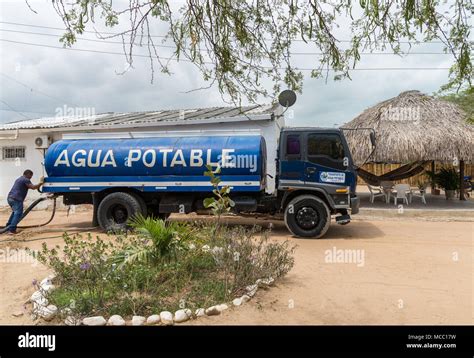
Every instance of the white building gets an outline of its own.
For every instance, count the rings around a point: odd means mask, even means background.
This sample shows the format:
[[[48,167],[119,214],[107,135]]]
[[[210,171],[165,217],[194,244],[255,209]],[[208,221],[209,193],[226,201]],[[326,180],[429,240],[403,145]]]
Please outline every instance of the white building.
[[[0,206],[5,206],[8,193],[15,179],[21,176],[24,170],[30,169],[34,172],[33,183],[37,182],[41,176],[46,176],[43,164],[44,153],[52,142],[62,139],[113,138],[130,138],[175,135],[218,135],[234,133],[239,134],[260,134],[265,138],[267,146],[267,173],[274,177],[276,172],[276,165],[275,161],[280,128],[284,126],[283,108],[278,105],[257,105],[238,108],[234,107],[220,107],[197,109],[156,111],[152,112],[112,113],[99,114],[87,117],[55,117],[26,120],[0,125]],[[30,191],[26,201],[31,201],[38,197],[40,193]],[[267,187],[267,192],[272,192],[274,188],[274,183],[270,181]]]

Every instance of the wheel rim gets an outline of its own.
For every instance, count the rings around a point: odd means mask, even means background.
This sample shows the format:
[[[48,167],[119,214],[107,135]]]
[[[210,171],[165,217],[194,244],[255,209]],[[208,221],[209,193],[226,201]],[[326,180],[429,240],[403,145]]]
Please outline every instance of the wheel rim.
[[[296,221],[300,227],[306,230],[310,230],[316,227],[319,221],[319,217],[317,212],[314,208],[305,206],[305,207],[300,208],[297,212],[296,217]]]
[[[129,215],[128,211],[126,207],[120,204],[115,204],[117,205],[112,206],[109,211],[109,216],[115,223],[120,224],[126,223],[129,217]]]

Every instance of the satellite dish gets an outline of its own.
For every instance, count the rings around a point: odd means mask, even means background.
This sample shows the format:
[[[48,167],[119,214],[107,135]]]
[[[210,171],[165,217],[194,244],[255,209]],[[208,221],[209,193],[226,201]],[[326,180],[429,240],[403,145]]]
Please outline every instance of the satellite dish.
[[[296,94],[294,91],[290,90],[284,90],[279,94],[278,99],[279,104],[284,107],[291,107],[296,101]]]

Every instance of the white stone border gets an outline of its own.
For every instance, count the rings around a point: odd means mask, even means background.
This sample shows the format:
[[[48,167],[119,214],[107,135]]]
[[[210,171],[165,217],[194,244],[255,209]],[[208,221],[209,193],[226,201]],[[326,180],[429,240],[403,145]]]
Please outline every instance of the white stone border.
[[[202,308],[198,308],[194,313],[189,309],[183,309],[177,310],[174,314],[168,311],[164,311],[159,314],[155,314],[148,317],[138,316],[133,316],[131,322],[132,326],[155,325],[160,323],[163,325],[172,325],[185,322],[192,318],[196,319],[203,316],[212,316],[219,315],[224,311],[228,309],[230,305],[237,307],[247,302],[257,293],[258,289],[271,286],[275,280],[271,277],[267,278],[259,279],[254,284],[246,287],[246,294],[236,298],[229,304],[225,303],[212,306],[206,309]],[[52,283],[55,275],[50,275],[40,282],[38,290],[34,292],[28,301],[33,304],[32,316],[36,318],[41,318],[46,321],[50,321],[57,316],[59,311],[57,307],[49,304],[45,294],[52,291],[55,287]],[[68,315],[63,323],[69,326],[85,325],[88,326],[126,326],[126,321],[119,315],[113,315],[107,320],[102,316],[87,317],[81,320],[76,319],[74,316]],[[71,313],[70,309],[66,308],[62,312]]]

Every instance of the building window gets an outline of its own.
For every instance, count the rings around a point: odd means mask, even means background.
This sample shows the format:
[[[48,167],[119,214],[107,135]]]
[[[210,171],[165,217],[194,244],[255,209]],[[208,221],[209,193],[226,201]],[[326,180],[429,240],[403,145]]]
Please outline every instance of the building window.
[[[5,160],[14,160],[18,158],[21,159],[25,159],[26,147],[24,146],[5,146],[7,147],[2,147],[2,159]]]

